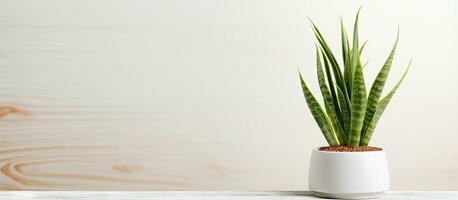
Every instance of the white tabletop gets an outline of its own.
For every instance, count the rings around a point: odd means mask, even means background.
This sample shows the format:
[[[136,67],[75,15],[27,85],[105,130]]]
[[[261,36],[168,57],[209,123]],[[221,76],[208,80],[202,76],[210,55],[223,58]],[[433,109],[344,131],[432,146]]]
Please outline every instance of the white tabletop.
[[[309,192],[304,191],[302,192],[239,192],[191,191],[167,191],[162,192],[154,191],[4,191],[0,193],[0,199],[16,200],[31,199],[47,199],[52,200],[56,199],[73,200],[73,199],[94,200],[104,199],[131,200],[151,199],[158,200],[165,199],[176,200],[240,200],[299,200],[320,199],[315,197]],[[379,199],[410,199],[423,200],[427,199],[436,200],[458,200],[458,191],[394,191],[388,193]]]

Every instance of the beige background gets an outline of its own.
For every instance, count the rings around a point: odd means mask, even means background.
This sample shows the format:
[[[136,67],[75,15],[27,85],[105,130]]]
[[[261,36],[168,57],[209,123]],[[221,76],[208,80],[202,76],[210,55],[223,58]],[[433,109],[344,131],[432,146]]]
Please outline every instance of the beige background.
[[[0,160],[1,168],[0,187],[4,189],[155,190],[306,190],[309,150],[325,143],[303,100],[297,75],[298,66],[316,93],[313,38],[305,16],[311,17],[320,27],[339,56],[339,16],[343,16],[349,28],[358,7],[362,5],[360,38],[369,40],[364,59],[370,59],[365,72],[370,83],[386,57],[394,41],[397,24],[401,24],[401,37],[397,55],[387,88],[392,87],[412,56],[414,60],[410,73],[379,123],[371,144],[386,148],[391,166],[392,190],[458,190],[458,133],[456,128],[458,105],[458,60],[458,3],[454,1],[255,1],[152,1],[48,0],[34,1],[0,0],[0,101],[3,115],[0,121]]]

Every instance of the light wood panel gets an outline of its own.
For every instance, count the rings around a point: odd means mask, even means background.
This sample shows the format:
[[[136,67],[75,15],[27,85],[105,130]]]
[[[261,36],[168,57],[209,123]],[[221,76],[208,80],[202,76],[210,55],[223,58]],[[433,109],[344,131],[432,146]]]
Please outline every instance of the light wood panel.
[[[326,143],[305,105],[297,77],[298,66],[316,93],[313,35],[307,28],[306,16],[312,17],[320,26],[333,47],[339,47],[338,18],[342,14],[348,23],[361,2],[313,1],[273,1],[155,0],[43,0],[37,1],[1,0],[0,8],[0,188],[12,190],[306,190],[309,150]],[[367,67],[368,83],[381,65],[394,40],[397,23],[401,24],[401,42],[387,89],[396,81],[410,57],[414,57],[412,70],[384,115],[374,134],[373,145],[384,147],[388,151],[393,189],[458,189],[458,153],[455,123],[458,98],[457,63],[454,59],[458,47],[456,5],[454,1],[404,2],[394,1],[364,2],[361,20],[361,38],[368,39],[367,56],[370,60]],[[425,23],[432,28],[425,31]]]

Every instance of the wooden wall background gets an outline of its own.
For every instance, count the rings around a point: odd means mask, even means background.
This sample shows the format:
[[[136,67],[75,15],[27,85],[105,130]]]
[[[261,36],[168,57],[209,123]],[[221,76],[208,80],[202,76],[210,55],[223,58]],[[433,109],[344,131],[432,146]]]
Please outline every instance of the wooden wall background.
[[[338,48],[338,16],[344,16],[348,23],[358,6],[363,4],[362,35],[369,40],[367,51],[371,60],[367,74],[373,76],[390,49],[398,22],[402,26],[401,42],[391,85],[399,76],[410,57],[414,56],[414,65],[408,79],[382,120],[373,144],[388,149],[391,166],[393,189],[458,189],[458,135],[453,123],[457,122],[458,95],[456,74],[458,68],[456,59],[458,27],[458,5],[452,1],[384,1],[378,2],[300,1],[164,1],[44,0],[40,1],[1,0],[0,8],[0,189],[13,190],[306,190],[309,150],[325,143],[306,108],[300,90],[295,67],[299,66],[314,87],[313,40],[304,16],[309,16],[316,20],[333,44]]]

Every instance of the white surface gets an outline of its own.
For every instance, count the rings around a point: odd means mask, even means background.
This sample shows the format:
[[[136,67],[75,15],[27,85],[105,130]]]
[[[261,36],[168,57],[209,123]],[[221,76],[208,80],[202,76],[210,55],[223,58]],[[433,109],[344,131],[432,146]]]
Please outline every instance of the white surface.
[[[126,199],[130,200],[153,199],[158,200],[162,199],[167,200],[213,200],[217,199],[222,200],[301,200],[322,199],[313,196],[310,192],[123,192],[121,191],[105,192],[33,192],[23,191],[25,192],[0,192],[0,199],[17,200],[31,199],[62,200],[101,200],[105,199],[110,200],[122,200]],[[458,199],[458,192],[427,192],[418,191],[414,192],[387,192],[387,194],[380,198],[380,200],[387,199],[393,199],[438,200],[454,200]]]
[[[456,0],[405,1],[275,0],[132,0],[0,0],[0,103],[13,105],[28,111],[30,115],[7,115],[0,119],[0,140],[2,172],[0,186],[5,189],[144,190],[306,190],[310,150],[326,143],[307,108],[301,92],[297,71],[298,66],[317,95],[314,59],[314,39],[305,16],[312,17],[340,59],[339,16],[343,16],[349,32],[357,8],[362,5],[360,39],[368,40],[363,59],[370,59],[365,71],[370,84],[394,43],[397,25],[401,25],[400,43],[386,88],[390,89],[398,79],[412,56],[413,62],[410,72],[382,117],[374,134],[372,145],[385,147],[391,168],[392,190],[458,190],[458,131],[455,125],[458,121],[458,59],[458,8]]]
[[[385,151],[361,152],[327,152],[314,149],[311,157],[309,175],[309,187],[311,191],[327,194],[331,197],[340,197],[344,195],[351,198],[351,195],[358,196],[379,193],[389,190],[389,171]]]

